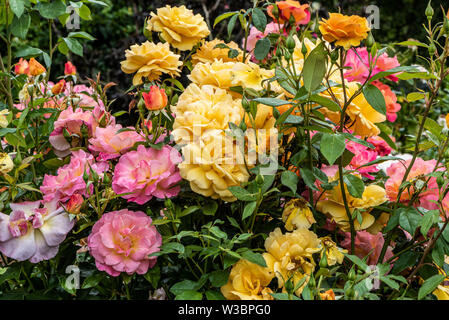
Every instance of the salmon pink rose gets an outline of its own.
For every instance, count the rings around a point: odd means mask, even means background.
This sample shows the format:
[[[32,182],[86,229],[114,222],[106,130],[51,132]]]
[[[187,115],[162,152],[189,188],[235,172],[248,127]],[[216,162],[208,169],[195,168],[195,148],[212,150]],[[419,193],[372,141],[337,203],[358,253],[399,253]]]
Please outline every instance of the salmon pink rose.
[[[97,128],[95,132],[95,137],[89,140],[90,145],[89,148],[91,151],[99,153],[97,160],[104,161],[116,158],[130,149],[137,142],[146,140],[132,128],[128,131],[118,132],[123,128],[120,124],[107,126],[106,128]]]
[[[11,203],[10,206],[12,210],[11,215],[6,215],[0,212],[0,251],[5,255],[13,259],[20,261],[28,260],[33,263],[51,259],[58,253],[59,245],[65,239],[68,232],[73,228],[74,222],[70,220],[68,215],[62,208],[58,208],[58,201],[47,202],[37,201],[33,202]]]
[[[175,185],[182,180],[176,165],[183,160],[178,151],[170,146],[165,146],[160,150],[150,148],[146,149],[143,145],[139,145],[136,151],[129,152],[122,156],[115,168],[112,184],[112,188],[117,194],[132,193],[127,195],[122,195],[123,198],[141,205],[151,200],[154,196],[162,199],[176,196],[179,192],[181,188]]]
[[[355,252],[353,253],[361,259],[362,259],[369,255],[367,262],[368,265],[376,265],[385,241],[381,232],[374,235],[366,231],[358,231],[355,238]],[[351,236],[348,231],[345,235],[345,239],[341,242],[341,246],[349,250],[351,249]],[[386,253],[384,257],[384,262],[391,258],[393,254],[391,246],[388,246]]]
[[[401,105],[397,102],[397,97],[395,93],[393,92],[389,86],[379,81],[374,81],[372,84],[376,86],[382,93],[384,97],[386,105],[387,116],[387,120],[391,122],[392,122],[396,121],[397,117],[397,111],[398,113],[401,109]]]
[[[86,189],[86,184],[83,178],[84,171],[85,172],[90,175],[90,168],[95,171],[98,175],[102,175],[104,171],[108,170],[109,166],[106,162],[94,162],[94,157],[82,150],[79,150],[72,153],[71,159],[70,163],[58,169],[56,176],[49,175],[45,174],[43,183],[40,189],[44,195],[44,200],[49,201],[56,199],[66,203],[74,194],[79,194],[84,196],[88,196]],[[93,188],[92,184],[90,187]]]
[[[69,75],[75,75],[77,71],[76,67],[69,61],[65,63],[65,66],[64,73],[66,76]]]
[[[110,276],[118,276],[121,272],[125,272],[130,275],[135,273],[144,274],[156,264],[157,257],[149,257],[150,254],[160,251],[160,247],[162,243],[162,238],[154,226],[152,226],[152,219],[144,213],[140,211],[135,212],[124,209],[123,210],[106,213],[97,221],[93,227],[92,232],[88,237],[88,247],[91,254],[95,259],[98,270],[107,272]]]

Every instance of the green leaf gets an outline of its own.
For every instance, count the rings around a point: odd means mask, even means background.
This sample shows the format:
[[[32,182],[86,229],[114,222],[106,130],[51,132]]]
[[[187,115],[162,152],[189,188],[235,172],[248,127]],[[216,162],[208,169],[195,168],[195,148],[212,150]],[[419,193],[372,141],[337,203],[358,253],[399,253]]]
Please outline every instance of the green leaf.
[[[207,200],[203,206],[202,205],[201,209],[204,215],[208,215],[211,216],[215,215],[216,212],[218,208],[218,205],[216,201],[212,200]]]
[[[202,300],[203,295],[199,292],[191,290],[187,290],[189,291],[185,291],[175,297],[175,300]]]
[[[417,253],[413,251],[407,251],[400,255],[399,259],[394,263],[394,266],[391,273],[398,274],[404,270],[405,268],[413,266],[416,262],[418,257],[419,257],[419,253]]]
[[[324,133],[321,139],[320,146],[320,150],[323,155],[329,163],[329,165],[333,165],[338,158],[342,155],[346,147],[345,142],[345,137],[341,135],[335,134]]]
[[[314,49],[313,49],[306,59],[304,63],[303,72],[304,86],[309,93],[313,92],[316,89],[320,86],[325,75],[326,71],[326,63],[327,57],[324,48],[324,42],[322,42]]]
[[[261,9],[257,8],[254,8],[252,11],[252,18],[254,26],[260,31],[263,32],[265,32],[266,25],[267,23],[267,19],[264,13]]]
[[[69,49],[69,50],[78,55],[83,56],[83,47],[76,39],[72,38],[62,38]]]
[[[419,225],[422,235],[426,237],[429,230],[432,226],[433,225],[439,221],[439,211],[437,210],[432,210],[425,213]]]
[[[368,102],[375,110],[384,115],[386,115],[386,106],[385,99],[381,91],[375,86],[371,84],[369,84],[363,88],[363,93],[365,97]]]
[[[186,291],[194,291],[199,290],[202,286],[202,284],[200,283],[189,280],[184,280],[175,284],[170,288],[170,292],[178,296],[179,295]]]
[[[81,38],[89,40],[96,40],[93,36],[86,32],[82,31],[79,31],[75,32],[70,32],[68,35],[69,38]]]
[[[19,57],[17,58],[24,57],[24,58],[27,57],[36,56],[42,54],[43,51],[41,49],[32,47],[25,47],[19,50],[15,53],[15,57]]]
[[[276,107],[291,104],[291,102],[289,101],[284,100],[275,98],[257,98],[252,100],[253,101],[269,106]]]
[[[251,202],[250,202],[245,205],[242,217],[242,220],[244,220],[249,217],[253,214],[257,206],[257,202],[255,201]]]
[[[89,8],[89,7],[84,4],[78,9],[79,8],[75,8],[76,13],[84,20],[92,20],[91,16],[91,12]]]
[[[380,276],[380,280],[386,284],[391,288],[395,290],[397,290],[399,289],[399,285],[398,283],[387,276]]]
[[[418,41],[407,40],[409,41],[405,41],[401,42],[395,44],[397,45],[404,46],[418,46],[427,48],[429,46],[425,44]]]
[[[213,26],[214,28],[217,24],[226,19],[239,13],[237,12],[239,11],[236,11],[232,12],[228,12],[221,15],[216,18],[214,22]]]
[[[234,14],[236,15],[233,15],[231,19],[230,19],[227,27],[228,35],[229,39],[231,37],[233,29],[234,29],[236,22],[239,16],[239,14]]]
[[[27,14],[22,14],[19,19],[16,15],[14,18],[11,25],[11,30],[13,35],[20,38],[25,39],[31,22],[31,17]]]
[[[325,107],[331,111],[339,112],[341,110],[339,104],[338,104],[334,101],[325,97],[318,95],[312,95],[309,100],[315,102],[324,107]]]
[[[363,180],[356,176],[351,174],[347,175],[344,175],[343,178],[344,182],[346,185],[349,192],[353,197],[358,198],[362,198],[363,193],[365,189],[365,184],[364,186]]]
[[[256,59],[260,61],[265,59],[267,56],[269,52],[271,47],[271,43],[269,39],[268,38],[264,38],[257,41],[254,51],[254,56]]]
[[[352,255],[346,254],[345,257],[352,261],[352,262],[364,271],[367,271],[365,270],[369,269],[366,263],[358,257],[354,255]]]
[[[418,295],[418,300],[422,299],[436,289],[441,282],[445,279],[445,275],[439,274],[426,279],[419,290]]]
[[[221,292],[209,290],[208,289],[205,293],[207,300],[226,300],[225,298],[221,293]]]
[[[299,178],[294,172],[287,170],[288,171],[284,171],[281,176],[281,180],[282,184],[290,188],[293,194],[296,194],[298,182],[299,182]]]
[[[218,271],[214,271],[209,274],[209,280],[212,286],[215,287],[220,287],[226,284],[228,280],[229,274],[229,272],[228,271],[216,270]]]
[[[22,15],[24,11],[25,7],[25,0],[9,0],[9,5],[15,16],[20,18]]]
[[[301,167],[300,169],[301,177],[306,185],[313,190],[318,191],[320,190],[315,186],[316,176],[313,171],[305,167]]]
[[[415,208],[400,208],[399,210],[398,208],[399,216],[399,225],[413,236],[417,227],[418,227],[422,218],[422,217],[419,213]]]
[[[228,188],[233,195],[239,200],[244,201],[253,201],[257,200],[257,196],[258,195],[249,193],[249,192],[241,187],[237,186],[232,186]]]
[[[265,260],[262,254],[253,252],[253,251],[247,249],[247,250],[242,253],[241,254],[242,257],[247,260],[258,265],[263,267],[267,267]]]
[[[97,286],[104,277],[104,274],[100,273],[96,272],[98,273],[94,273],[85,279],[82,285],[81,289],[88,289]]]
[[[425,98],[425,94],[421,92],[411,92],[413,93],[409,93],[406,98],[409,102],[412,102],[420,100]]]
[[[417,68],[416,67],[408,66],[401,66],[386,71],[380,72],[376,74],[372,77],[370,78],[369,83],[371,83],[376,80],[395,74],[402,72],[419,72]]]
[[[47,3],[39,2],[35,7],[39,12],[41,16],[47,19],[56,19],[61,15],[66,13],[66,5],[61,0],[57,0],[52,2]]]

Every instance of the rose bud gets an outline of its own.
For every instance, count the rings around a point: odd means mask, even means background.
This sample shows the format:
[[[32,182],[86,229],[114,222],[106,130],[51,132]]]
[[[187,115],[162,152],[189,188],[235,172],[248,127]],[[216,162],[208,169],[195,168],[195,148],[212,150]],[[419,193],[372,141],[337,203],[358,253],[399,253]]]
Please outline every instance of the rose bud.
[[[38,61],[33,58],[31,58],[29,62],[29,75],[33,76],[37,76],[47,71],[46,70]]]
[[[51,92],[55,95],[57,95],[61,93],[65,90],[66,83],[63,79],[61,80],[51,88]]]
[[[69,75],[75,75],[77,71],[76,67],[69,61],[65,63],[65,66],[64,73],[66,76]]]
[[[67,206],[66,208],[68,213],[72,214],[76,214],[75,215],[79,213],[81,208],[84,201],[83,197],[79,194],[75,194],[71,196],[67,204]]]
[[[142,93],[143,97],[145,101],[145,105],[147,109],[153,111],[157,111],[162,109],[167,105],[168,101],[167,96],[164,89],[160,89],[159,87],[155,86],[151,86],[150,91],[149,93]]]
[[[20,58],[19,62],[15,65],[15,74],[28,74],[29,72],[29,65],[26,59]]]

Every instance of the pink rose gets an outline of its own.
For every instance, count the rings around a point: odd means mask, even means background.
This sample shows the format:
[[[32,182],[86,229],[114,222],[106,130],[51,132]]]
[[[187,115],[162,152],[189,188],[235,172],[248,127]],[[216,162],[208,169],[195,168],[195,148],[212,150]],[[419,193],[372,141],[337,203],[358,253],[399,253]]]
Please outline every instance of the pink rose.
[[[374,165],[367,166],[361,167],[364,165],[377,159],[377,152],[374,150],[353,141],[349,141],[345,144],[347,149],[354,154],[354,156],[351,161],[349,166],[353,169],[357,170],[362,176],[372,180],[375,178],[369,173],[374,173],[380,170]]]
[[[85,85],[77,85],[73,86],[68,86],[64,92],[64,94],[72,99],[76,99],[77,101],[75,105],[83,107],[94,107],[98,106],[103,109],[105,107],[103,103],[98,94],[94,92],[94,89]]]
[[[118,276],[121,272],[125,272],[130,275],[135,273],[144,274],[155,265],[158,257],[147,257],[151,254],[160,251],[160,247],[162,243],[162,238],[154,226],[152,226],[152,219],[144,213],[140,211],[135,212],[124,209],[123,210],[106,213],[97,221],[93,227],[92,232],[88,237],[88,247],[91,254],[95,259],[98,270],[107,272],[110,276]]]
[[[59,248],[59,244],[64,241],[68,232],[73,228],[74,222],[70,220],[68,215],[62,208],[58,208],[58,201],[44,202],[41,208],[42,201],[33,202],[11,203],[10,206],[12,210],[10,216],[0,213],[0,251],[5,255],[13,259],[20,261],[28,260],[33,263],[51,259],[57,254]]]
[[[349,81],[355,81],[363,83],[368,79],[369,74],[369,70],[370,60],[368,56],[368,52],[366,47],[354,49],[348,51],[346,59],[345,67],[350,67],[350,69],[344,74],[346,79]],[[375,57],[371,57],[371,63],[377,62],[372,71],[371,77],[380,72],[389,70],[400,66],[397,57],[389,57],[387,53],[384,53],[378,57],[376,61]],[[396,82],[398,79],[396,75],[391,75],[386,77],[388,79]]]
[[[115,168],[112,184],[112,188],[117,194],[132,193],[132,194],[121,196],[124,198],[139,204],[143,204],[151,200],[153,196],[163,199],[167,197],[169,198],[177,195],[180,191],[180,187],[175,185],[181,181],[179,170],[176,166],[182,159],[178,151],[170,146],[165,146],[160,150],[150,148],[146,149],[143,145],[139,145],[136,151],[129,152],[122,156]]]
[[[134,146],[135,143],[141,141],[146,141],[143,137],[135,131],[131,126],[128,131],[117,132],[123,128],[120,124],[107,126],[106,128],[97,128],[95,131],[95,137],[89,140],[90,144],[89,149],[94,152],[99,152],[98,160],[104,161],[116,158],[127,151]]]
[[[68,201],[72,195],[77,194],[88,196],[86,189],[86,184],[83,178],[84,171],[85,172],[90,175],[90,170],[89,165],[100,177],[109,167],[106,162],[101,162],[95,163],[92,155],[87,153],[82,150],[79,150],[72,153],[71,159],[70,163],[58,169],[56,176],[49,175],[45,174],[43,183],[40,189],[44,195],[44,201],[50,201],[55,199],[64,202]]]
[[[390,178],[386,181],[385,186],[387,197],[392,201],[396,201],[400,186],[407,167],[411,164],[411,160],[404,161],[399,161],[393,162],[387,170],[387,176]],[[421,192],[418,198],[419,202],[419,206],[429,210],[433,210],[438,209],[438,205],[432,201],[439,199],[439,189],[435,177],[427,177],[422,177],[423,183],[429,179],[429,181],[425,187],[423,192]],[[417,158],[408,176],[407,181],[415,180],[418,176],[423,176],[432,172],[436,164],[436,160],[425,161],[421,158]],[[410,186],[408,190],[404,190],[401,195],[400,200],[402,202],[407,202],[411,200],[411,197],[415,191],[413,186]],[[440,168],[436,171],[441,171],[445,169]]]
[[[384,139],[378,136],[373,136],[369,138],[368,137],[367,142],[372,144],[375,148],[375,150],[379,156],[387,156],[392,153],[392,149]],[[394,137],[391,137],[393,141],[394,141]]]
[[[247,41],[246,48],[248,52],[252,52],[255,48],[257,41],[266,37],[270,34],[273,33],[280,33],[279,25],[274,22],[272,22],[267,24],[264,32],[263,33],[257,29],[258,28],[253,27],[250,29],[250,33],[247,39]],[[245,40],[243,39],[242,47],[243,46],[244,48],[245,44]],[[253,60],[255,60],[254,56],[253,55]],[[283,25],[281,25],[282,29]]]
[[[379,81],[373,81],[373,83],[372,84],[376,86],[382,93],[384,97],[386,105],[387,116],[387,120],[391,122],[392,122],[396,121],[397,117],[396,113],[400,111],[401,110],[401,106],[397,101],[397,97],[395,93],[393,92],[389,86]]]
[[[381,232],[374,235],[366,231],[358,231],[355,238],[355,252],[350,254],[354,254],[362,259],[369,255],[367,262],[368,265],[376,265],[380,255],[383,246],[385,241]],[[350,252],[351,246],[351,237],[349,232],[345,234],[345,239],[341,242],[341,246],[349,250]],[[392,248],[389,246],[382,262],[385,262],[393,256]]]

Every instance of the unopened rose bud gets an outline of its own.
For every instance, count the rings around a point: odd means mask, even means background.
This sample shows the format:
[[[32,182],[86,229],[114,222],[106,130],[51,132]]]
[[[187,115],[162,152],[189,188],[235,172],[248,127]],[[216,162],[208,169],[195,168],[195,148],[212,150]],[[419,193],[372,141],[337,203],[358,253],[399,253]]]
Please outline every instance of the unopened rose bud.
[[[68,75],[76,75],[77,70],[75,66],[69,61],[65,63],[64,75],[65,73],[66,77]]]
[[[57,95],[63,92],[64,92],[66,84],[65,80],[61,79],[63,80],[61,80],[51,88],[51,92],[55,95]]]
[[[374,45],[375,41],[373,36],[371,32],[370,32],[367,39],[366,38],[366,42],[365,42],[368,49],[369,49]]]
[[[430,0],[425,11],[425,15],[426,15],[429,21],[432,20],[434,13],[434,11],[431,5],[431,1]]]
[[[167,96],[164,89],[161,89],[157,86],[151,86],[150,91],[149,93],[142,93],[142,95],[144,99],[146,108],[151,111],[157,111],[162,109],[166,107],[168,102]]]
[[[38,61],[33,58],[31,58],[29,62],[29,75],[33,76],[37,76],[45,72],[46,72],[46,70]]]
[[[73,214],[75,215],[79,214],[79,213],[84,202],[84,201],[83,197],[79,194],[75,194],[71,196],[67,204],[66,209],[69,214]]]
[[[264,177],[262,175],[258,174],[256,177],[256,183],[260,186],[264,184]]]
[[[296,44],[296,43],[293,37],[291,36],[289,36],[286,41],[286,46],[289,51],[292,52],[294,51]]]
[[[302,45],[301,52],[304,57],[307,55],[308,50],[306,44],[305,46],[305,42],[303,42]]]
[[[428,50],[431,57],[434,56],[435,52],[436,54],[437,49],[434,43],[432,42],[429,47]]]

